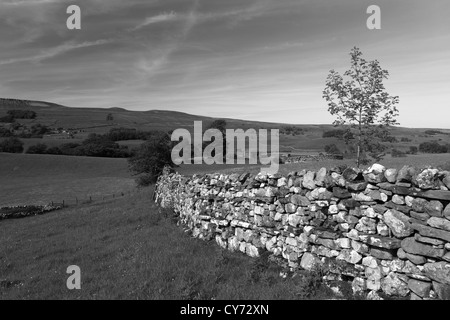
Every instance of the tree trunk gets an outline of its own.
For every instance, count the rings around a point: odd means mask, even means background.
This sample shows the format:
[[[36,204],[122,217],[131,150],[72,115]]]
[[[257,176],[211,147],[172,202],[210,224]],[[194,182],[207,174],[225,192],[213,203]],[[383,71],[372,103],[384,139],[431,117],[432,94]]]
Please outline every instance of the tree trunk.
[[[361,167],[360,166],[361,148],[361,140],[362,128],[361,124],[362,118],[362,109],[360,106],[359,115],[359,127],[358,138],[357,155],[357,168]]]
[[[357,151],[357,168],[361,167],[360,166],[360,142],[358,142]]]

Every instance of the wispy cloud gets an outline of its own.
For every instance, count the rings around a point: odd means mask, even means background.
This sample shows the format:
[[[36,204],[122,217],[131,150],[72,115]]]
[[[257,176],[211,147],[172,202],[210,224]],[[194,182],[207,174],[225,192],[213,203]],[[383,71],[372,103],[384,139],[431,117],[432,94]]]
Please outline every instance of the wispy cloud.
[[[67,42],[61,45],[45,50],[38,54],[33,56],[13,58],[7,59],[0,61],[0,65],[5,65],[24,62],[30,62],[35,63],[61,55],[73,50],[83,48],[101,45],[112,42],[111,40],[101,39],[100,40],[89,42],[76,43],[72,42]]]
[[[149,25],[168,21],[172,21],[176,20],[181,17],[175,13],[174,11],[167,13],[162,13],[155,16],[153,16],[146,18],[143,22],[139,24],[135,27],[131,29],[131,31],[135,31],[143,28]]]
[[[201,23],[223,19],[229,19],[228,26],[233,27],[244,21],[248,21],[261,16],[268,12],[269,6],[272,2],[272,0],[258,0],[246,8],[236,9],[220,12],[195,12],[195,18],[197,23]],[[172,11],[167,13],[163,13],[145,18],[145,20],[134,27],[129,31],[136,31],[153,24],[171,21],[181,21],[191,19],[193,13],[177,13]]]
[[[230,27],[234,27],[243,22],[251,20],[264,15],[268,11],[269,7],[273,0],[258,0],[248,7],[241,10],[238,10],[226,13],[226,14],[232,18],[229,24]]]
[[[185,22],[179,35],[172,38],[160,52],[157,57],[152,59],[146,58],[140,59],[137,63],[137,68],[146,73],[146,77],[150,78],[159,72],[167,63],[169,58],[179,47],[194,26],[209,21],[214,21],[220,19],[229,19],[228,26],[233,27],[244,21],[250,20],[264,14],[271,0],[258,0],[250,6],[246,8],[213,13],[209,12],[203,13],[197,11],[198,1],[195,2],[192,10],[188,13],[177,13],[172,11],[168,13],[162,13],[154,16],[148,17],[142,22],[130,30],[136,31],[150,25],[170,21],[185,21]]]
[[[156,74],[167,62],[171,54],[177,50],[179,46],[186,38],[191,30],[196,24],[198,21],[198,16],[197,12],[198,0],[197,0],[189,14],[186,15],[186,20],[181,30],[178,35],[172,38],[161,52],[155,59],[149,59],[145,58],[140,60],[138,63],[139,68],[146,73],[146,77],[150,78]],[[147,21],[168,21],[162,19],[173,19],[178,16],[174,13],[168,15],[164,15],[164,17],[172,17],[170,18],[163,18],[159,15],[146,20]]]

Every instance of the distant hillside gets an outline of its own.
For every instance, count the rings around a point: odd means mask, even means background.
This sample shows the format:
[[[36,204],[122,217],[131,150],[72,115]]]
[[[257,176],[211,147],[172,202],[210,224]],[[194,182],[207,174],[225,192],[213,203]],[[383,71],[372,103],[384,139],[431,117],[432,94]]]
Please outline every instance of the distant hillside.
[[[6,115],[7,110],[20,109],[28,109],[37,112],[37,119],[17,121],[30,124],[39,123],[55,128],[60,127],[64,128],[81,129],[86,133],[92,132],[103,133],[113,128],[123,127],[141,130],[162,130],[167,131],[178,128],[185,128],[192,131],[194,121],[203,121],[204,128],[218,118],[196,115],[181,112],[164,110],[132,111],[121,108],[74,108],[43,101],[29,101],[13,99],[0,99],[0,117]],[[280,129],[280,147],[282,152],[292,152],[323,151],[325,144],[336,143],[340,148],[344,148],[342,141],[335,138],[322,138],[323,132],[335,129],[331,124],[312,125],[306,124],[295,125],[278,123],[251,121],[225,118],[228,128],[241,128],[245,130],[249,128],[259,129],[264,128]],[[399,141],[390,146],[406,150],[410,146],[416,146],[421,142],[433,140],[450,143],[450,129],[433,130],[435,134],[429,134],[430,129],[424,128],[417,129],[411,128],[396,127],[392,129],[392,133]],[[282,134],[288,132],[285,128],[295,128],[296,134]],[[401,138],[409,140],[400,142]]]
[[[38,115],[34,122],[48,125],[54,127],[58,127],[80,129],[95,129],[96,132],[108,131],[112,127],[121,127],[134,128],[142,130],[169,130],[179,128],[192,128],[194,121],[203,121],[205,126],[218,118],[194,115],[181,112],[161,110],[137,111],[132,111],[121,108],[76,108],[68,107],[52,103],[40,101],[31,101],[11,99],[0,99],[0,116],[6,114],[7,110],[18,109],[27,109],[35,111]],[[231,119],[226,119],[230,128],[276,128],[280,125],[276,123],[269,123]],[[107,120],[108,114],[112,114],[112,120]]]

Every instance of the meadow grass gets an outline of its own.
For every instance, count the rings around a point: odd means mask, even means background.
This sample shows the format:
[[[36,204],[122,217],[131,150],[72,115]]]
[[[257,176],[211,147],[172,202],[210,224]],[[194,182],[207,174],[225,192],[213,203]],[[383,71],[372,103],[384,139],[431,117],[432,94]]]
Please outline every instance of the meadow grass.
[[[280,277],[281,267],[267,260],[267,256],[255,259],[240,253],[232,253],[221,249],[213,242],[207,242],[193,238],[180,227],[175,225],[170,211],[161,211],[151,200],[152,188],[136,189],[130,185],[133,181],[126,169],[126,159],[118,159],[31,155],[16,155],[0,154],[1,202],[7,197],[17,196],[19,200],[30,203],[58,193],[67,194],[78,185],[80,191],[91,187],[94,192],[105,192],[126,187],[128,182],[133,193],[115,200],[101,201],[68,208],[43,215],[0,222],[0,299],[257,299],[329,299],[335,297],[329,288],[325,287],[318,274],[305,272],[285,279]],[[388,167],[401,168],[405,163],[420,166],[448,164],[448,155],[418,155],[405,158],[387,158],[381,163]],[[177,167],[184,175],[199,172],[259,172],[259,166],[242,166],[236,165],[228,167],[204,165]],[[323,167],[331,167],[342,163],[353,164],[353,160],[312,162],[282,165],[280,173],[304,169],[313,170]],[[69,291],[66,286],[66,270],[69,265],[79,265],[82,273],[82,290]],[[348,284],[339,283],[346,299],[353,299]]]
[[[98,199],[107,196],[129,192],[135,188],[135,182],[128,169],[126,159],[63,156],[55,155],[41,155],[0,153],[0,206],[13,205],[38,204],[43,205],[52,201],[57,202],[66,202],[75,203],[77,197],[81,201],[91,198]]]
[[[439,167],[445,170],[449,170],[450,162],[450,154],[418,154],[416,155],[408,155],[405,157],[395,158],[390,155],[386,155],[379,163],[383,165],[387,168],[394,168],[399,169],[406,165],[410,165],[418,167],[427,167],[425,166]],[[257,165],[250,164],[240,165],[236,164],[230,165],[219,165],[215,164],[211,165],[202,164],[198,165],[183,165],[175,168],[175,170],[184,175],[190,176],[194,174],[217,173],[224,173],[224,174],[249,172],[253,174],[260,172],[261,167],[268,167],[259,164]],[[355,159],[345,159],[343,160],[308,161],[297,163],[280,164],[278,173],[285,175],[294,171],[309,170],[316,171],[323,167],[329,169],[336,166],[345,165],[356,167]],[[370,166],[370,165],[362,165],[360,169],[364,169]]]
[[[260,258],[251,258],[241,253],[233,253],[222,249],[212,242],[195,239],[173,222],[173,212],[161,211],[151,199],[152,188],[145,188],[131,196],[109,201],[65,209],[44,215],[0,222],[0,299],[222,299],[328,299],[334,297],[329,288],[324,286],[315,273],[302,273],[293,278],[289,276],[285,279],[279,276],[282,269],[276,264],[267,260],[267,255]],[[68,290],[65,284],[69,275],[65,271],[70,264],[81,267],[81,290]]]

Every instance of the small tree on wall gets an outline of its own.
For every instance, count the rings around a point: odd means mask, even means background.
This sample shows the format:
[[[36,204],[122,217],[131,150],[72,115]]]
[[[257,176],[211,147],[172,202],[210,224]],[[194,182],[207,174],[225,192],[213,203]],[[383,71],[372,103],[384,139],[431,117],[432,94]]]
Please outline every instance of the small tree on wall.
[[[377,161],[383,158],[387,146],[382,142],[388,142],[393,140],[388,129],[390,126],[398,124],[396,120],[398,113],[396,106],[399,101],[398,96],[391,96],[385,90],[383,82],[389,75],[388,71],[381,68],[378,61],[365,61],[359,48],[355,47],[350,51],[351,61],[351,68],[344,73],[347,80],[335,70],[331,70],[327,78],[323,95],[329,106],[328,111],[337,118],[333,124],[337,126],[344,126],[346,133],[343,137],[347,144],[352,141],[356,142],[356,163],[358,167],[370,157]]]

